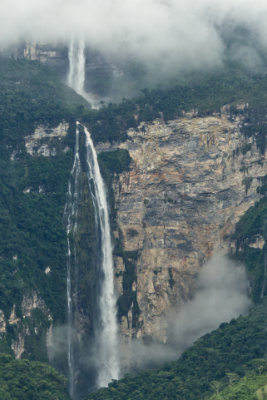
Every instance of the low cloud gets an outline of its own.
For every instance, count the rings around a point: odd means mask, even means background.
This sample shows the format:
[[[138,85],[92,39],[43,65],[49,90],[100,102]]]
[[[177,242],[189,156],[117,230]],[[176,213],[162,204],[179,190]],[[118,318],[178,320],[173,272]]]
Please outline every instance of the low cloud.
[[[119,0],[110,1],[106,0],[95,1],[91,0],[2,0],[0,6],[0,48],[15,45],[23,40],[38,42],[56,42],[68,44],[72,38],[84,38],[88,47],[100,51],[108,60],[133,60],[142,64],[153,75],[159,77],[172,75],[190,70],[218,67],[229,57],[240,60],[252,68],[261,64],[267,49],[267,5],[265,1],[239,0],[200,0],[196,2],[192,0]]]
[[[166,336],[167,340],[165,344],[152,341],[148,344],[136,339],[128,341],[122,338],[120,347],[121,365],[121,376],[127,372],[135,372],[145,368],[159,366],[166,362],[178,359],[179,355],[197,339],[203,335],[217,328],[223,322],[228,322],[242,314],[246,314],[251,304],[250,300],[247,295],[247,279],[244,267],[231,261],[222,255],[217,255],[201,268],[197,283],[197,290],[193,299],[179,308],[162,317],[163,326],[167,326]],[[75,376],[76,382],[82,382],[82,386],[89,380],[94,385],[99,365],[97,350],[94,340],[88,338],[88,342],[81,344],[78,339],[79,333],[72,329],[73,347],[75,362]],[[68,331],[68,326],[59,326],[50,331],[47,338],[47,348],[50,362],[61,369],[66,370],[67,366]]]
[[[199,275],[198,286],[198,290],[193,300],[184,305],[178,312],[171,316],[169,326],[169,341],[176,344],[182,349],[193,343],[195,339],[206,333],[215,329],[223,322],[228,322],[232,319],[237,317],[241,314],[246,313],[251,303],[247,295],[248,287],[245,269],[242,265],[237,265],[222,255],[217,255],[210,260],[202,269]]]
[[[248,310],[251,304],[247,294],[247,280],[244,266],[236,264],[222,255],[217,255],[210,260],[207,264],[203,266],[200,272],[198,280],[198,288],[194,298],[179,309],[164,317],[167,321],[167,345],[154,343],[146,345],[138,341],[134,341],[129,344],[129,347],[124,350],[123,354],[125,358],[123,362],[131,369],[138,369],[155,365],[159,365],[166,361],[170,361],[178,358],[178,356],[198,338],[204,334],[210,332],[215,329],[223,322],[230,322],[231,319],[236,318],[241,314],[245,314]]]

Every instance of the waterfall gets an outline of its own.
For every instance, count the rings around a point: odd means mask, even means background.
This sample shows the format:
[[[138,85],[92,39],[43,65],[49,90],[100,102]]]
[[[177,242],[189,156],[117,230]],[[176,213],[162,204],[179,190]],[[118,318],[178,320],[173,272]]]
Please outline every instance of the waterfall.
[[[99,235],[100,249],[100,272],[101,278],[99,284],[99,297],[95,300],[99,306],[99,313],[98,320],[93,322],[94,329],[95,333],[94,350],[96,362],[97,381],[96,383],[98,387],[107,386],[112,379],[118,379],[119,375],[118,336],[116,305],[116,299],[114,288],[112,249],[108,210],[105,189],[103,180],[101,176],[96,153],[89,131],[84,126],[85,139],[86,173],[88,178],[88,182],[91,192],[95,215],[96,229]],[[67,347],[69,379],[69,393],[71,398],[75,398],[75,380],[74,371],[79,369],[77,356],[75,357],[75,345],[74,341],[75,323],[73,316],[73,293],[71,285],[71,262],[72,258],[70,242],[70,233],[75,231],[77,226],[77,222],[79,187],[79,175],[81,172],[81,164],[79,156],[79,129],[81,125],[78,121],[76,124],[76,138],[74,164],[71,173],[71,178],[69,184],[67,202],[65,212],[67,216],[67,235],[68,247],[67,270],[67,304],[68,310],[67,321],[68,325],[67,334]],[[85,45],[84,40],[72,40],[69,46],[69,67],[68,84],[79,94],[83,96],[86,100],[90,101],[88,94],[84,91],[85,71]]]
[[[70,398],[74,398],[74,377],[75,363],[73,345],[73,312],[72,289],[71,281],[72,263],[72,258],[70,240],[70,234],[76,231],[77,225],[78,202],[79,192],[79,177],[81,170],[81,165],[79,155],[79,130],[77,125],[76,128],[75,150],[74,161],[68,186],[67,199],[65,207],[64,214],[66,221],[67,245],[67,357],[68,367],[69,389]]]
[[[96,152],[89,132],[84,126],[84,130],[86,137],[86,160],[88,168],[88,174],[89,184],[94,186],[92,195],[95,213],[97,218],[99,229],[101,245],[101,271],[103,275],[103,279],[101,283],[101,287],[99,300],[100,310],[100,319],[98,337],[96,345],[96,351],[98,370],[98,377],[97,381],[98,387],[107,386],[112,379],[118,379],[119,375],[118,337],[117,319],[116,310],[116,298],[114,290],[114,276],[111,239],[107,201],[104,184],[100,171]]]
[[[67,198],[64,212],[66,228],[68,249],[67,256],[67,355],[69,386],[69,392],[71,399],[79,398],[77,382],[79,376],[81,348],[76,336],[82,333],[77,331],[76,320],[77,305],[76,303],[78,294],[76,286],[72,287],[78,278],[76,273],[79,268],[76,259],[75,239],[73,246],[71,242],[71,235],[77,232],[78,203],[83,189],[81,178],[82,173],[86,174],[94,208],[96,229],[99,239],[98,267],[99,271],[99,290],[95,295],[99,310],[97,317],[91,322],[94,329],[94,337],[87,338],[91,345],[90,353],[94,355],[94,363],[92,359],[92,366],[96,372],[95,383],[97,387],[107,386],[112,379],[119,379],[118,333],[116,305],[116,297],[114,289],[114,278],[111,237],[107,202],[104,184],[100,171],[96,152],[89,131],[77,121],[76,128],[75,155],[68,186]],[[85,137],[84,161],[80,161],[79,136],[82,127]]]
[[[79,94],[89,101],[89,97],[84,89],[85,75],[85,61],[86,63],[85,54],[85,43],[83,39],[76,41],[72,39],[69,46],[69,53],[68,51],[69,64],[68,85],[72,88]]]

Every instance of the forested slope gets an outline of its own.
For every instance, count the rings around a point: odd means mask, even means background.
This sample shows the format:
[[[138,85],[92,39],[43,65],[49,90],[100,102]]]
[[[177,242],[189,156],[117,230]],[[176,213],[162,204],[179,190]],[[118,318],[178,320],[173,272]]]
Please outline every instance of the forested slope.
[[[52,158],[43,157],[35,158],[28,155],[25,148],[24,137],[32,133],[38,125],[55,126],[64,119],[70,123],[70,134],[74,127],[74,115],[78,106],[86,103],[70,89],[61,84],[53,74],[46,68],[38,64],[24,60],[15,61],[0,59],[0,151],[1,155],[0,164],[0,220],[1,224],[0,255],[1,287],[0,308],[8,317],[13,304],[19,304],[22,298],[22,293],[29,288],[38,290],[47,301],[50,309],[57,319],[64,319],[64,289],[63,274],[61,263],[65,253],[65,236],[62,224],[62,217],[66,194],[67,182],[72,161],[72,155],[71,151],[59,154]],[[51,263],[55,266],[52,276],[48,277],[39,275],[42,269]],[[41,193],[42,189],[46,192],[45,196]]]
[[[66,379],[51,367],[39,362],[31,362],[27,360],[13,360],[11,356],[0,354],[0,399],[5,400],[68,400],[67,387]]]

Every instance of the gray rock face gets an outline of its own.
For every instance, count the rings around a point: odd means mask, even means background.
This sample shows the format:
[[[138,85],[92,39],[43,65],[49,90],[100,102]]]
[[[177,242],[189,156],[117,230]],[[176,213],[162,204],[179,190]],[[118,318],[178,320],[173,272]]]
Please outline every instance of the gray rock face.
[[[45,324],[48,329],[52,321],[52,317],[44,301],[39,294],[33,291],[34,292],[25,293],[22,300],[21,307],[21,316],[19,317],[17,316],[16,309],[15,305],[13,306],[8,320],[8,324],[14,328],[16,332],[16,336],[12,340],[11,347],[14,353],[16,359],[20,359],[25,351],[25,342],[29,336],[39,336],[41,327],[34,326],[33,330],[30,329],[26,322],[30,320],[33,316],[33,312],[37,310],[42,312]],[[6,333],[6,322],[3,314],[0,310],[0,326],[1,328],[0,332]]]
[[[119,175],[115,181],[114,188],[116,203],[118,232],[114,233],[119,237],[124,251],[138,254],[136,264],[136,276],[135,285],[139,310],[138,322],[133,326],[132,321],[132,307],[121,319],[121,329],[126,336],[146,337],[150,336],[161,341],[165,341],[165,328],[162,324],[162,314],[188,301],[194,292],[195,278],[201,266],[219,249],[227,249],[229,236],[240,218],[260,197],[257,190],[260,185],[260,178],[266,174],[266,155],[260,153],[253,138],[246,138],[241,131],[243,120],[241,114],[232,119],[223,109],[221,114],[202,118],[189,115],[166,124],[158,120],[150,124],[141,123],[138,130],[129,130],[127,142],[119,146],[128,150],[132,159],[130,170]],[[123,270],[122,259],[118,256],[117,263],[118,286],[122,291],[121,274]],[[246,147],[251,149],[246,152],[241,151]]]

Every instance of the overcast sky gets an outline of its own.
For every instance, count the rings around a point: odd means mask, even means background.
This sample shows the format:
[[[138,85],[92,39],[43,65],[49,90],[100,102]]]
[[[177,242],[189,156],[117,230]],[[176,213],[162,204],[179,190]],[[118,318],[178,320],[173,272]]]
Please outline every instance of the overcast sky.
[[[220,65],[224,60],[226,52],[232,54],[232,58],[241,58],[252,65],[259,62],[261,57],[267,50],[267,0],[126,0],[0,0],[0,48],[15,43],[22,39],[51,42],[58,41],[68,43],[71,37],[84,37],[89,47],[98,49],[108,56],[130,56],[152,67],[158,68],[163,71],[174,67],[187,68],[189,64],[194,68]],[[231,37],[231,43],[226,41]]]

